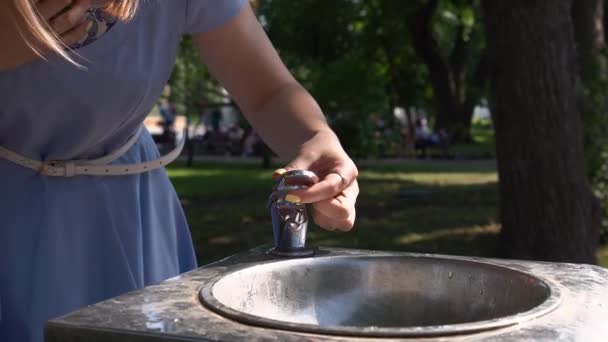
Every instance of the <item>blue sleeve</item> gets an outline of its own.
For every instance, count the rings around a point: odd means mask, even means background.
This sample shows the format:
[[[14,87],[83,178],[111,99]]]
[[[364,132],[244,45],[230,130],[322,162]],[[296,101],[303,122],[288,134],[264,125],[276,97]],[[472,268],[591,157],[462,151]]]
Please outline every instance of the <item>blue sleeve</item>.
[[[239,13],[242,8],[248,3],[248,0],[187,0],[186,27],[184,32],[189,34],[200,33],[210,31],[218,27],[227,22]]]

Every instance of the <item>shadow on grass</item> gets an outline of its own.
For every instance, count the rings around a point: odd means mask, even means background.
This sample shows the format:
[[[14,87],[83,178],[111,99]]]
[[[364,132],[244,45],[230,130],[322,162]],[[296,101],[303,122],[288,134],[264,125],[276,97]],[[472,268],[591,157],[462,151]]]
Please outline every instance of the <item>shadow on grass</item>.
[[[419,181],[405,179],[407,172],[399,172],[392,177],[393,170],[375,169],[371,171],[363,170],[360,180],[361,193],[357,205],[358,218],[355,229],[348,233],[327,232],[314,225],[309,229],[308,241],[310,245],[366,249],[403,251],[486,256],[491,256],[498,229],[496,213],[496,181],[477,184],[435,184],[432,178]],[[180,169],[171,171],[173,181],[177,189],[187,214],[200,264],[204,264],[259,245],[272,242],[272,227],[265,204],[272,184],[268,170],[235,168],[226,169],[210,167],[191,171]],[[478,170],[474,171],[471,182],[476,183]],[[439,172],[459,173],[443,169]],[[408,170],[418,174],[421,170]]]
[[[357,204],[358,216],[355,229],[348,233],[327,232],[313,225],[309,228],[308,244],[320,246],[479,256],[493,257],[499,229],[497,213],[498,196],[495,168],[489,163],[421,163],[415,162],[411,164],[362,167],[360,177],[361,192]],[[272,230],[268,212],[265,206],[272,184],[270,177],[272,170],[240,164],[206,163],[190,168],[174,166],[169,169],[169,173],[181,199],[189,221],[199,261],[202,265],[262,244],[272,243]],[[608,246],[603,246],[598,252],[600,264],[608,267]]]
[[[479,161],[466,161],[440,160],[415,160],[405,160],[399,163],[375,164],[368,167],[364,161],[363,166],[359,166],[359,170],[363,172],[386,174],[410,174],[414,173],[435,174],[468,174],[475,173],[491,175],[489,174],[496,174],[496,167],[495,162],[491,160]]]

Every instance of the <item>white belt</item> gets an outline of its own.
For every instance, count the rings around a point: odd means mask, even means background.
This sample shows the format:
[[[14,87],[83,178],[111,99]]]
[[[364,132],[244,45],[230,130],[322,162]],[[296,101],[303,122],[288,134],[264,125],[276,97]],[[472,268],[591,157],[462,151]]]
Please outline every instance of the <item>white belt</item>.
[[[90,160],[48,161],[33,160],[0,146],[0,158],[6,159],[18,165],[35,170],[40,174],[45,176],[62,177],[71,177],[79,175],[110,176],[116,176],[137,174],[160,168],[172,162],[180,155],[185,143],[185,139],[186,135],[184,134],[178,143],[177,147],[167,154],[158,159],[136,164],[124,164],[108,165],[112,162],[116,160],[126,153],[137,141],[143,129],[143,124],[138,130],[135,135],[128,140],[123,146],[110,154],[101,158]]]

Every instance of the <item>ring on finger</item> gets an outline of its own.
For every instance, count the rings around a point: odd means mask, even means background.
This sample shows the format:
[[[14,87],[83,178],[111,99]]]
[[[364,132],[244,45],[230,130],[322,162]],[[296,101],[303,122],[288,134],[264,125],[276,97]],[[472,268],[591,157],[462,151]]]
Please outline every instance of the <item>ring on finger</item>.
[[[343,185],[348,185],[348,182],[346,178],[340,173],[336,171],[331,172],[337,175],[341,178],[341,181]]]

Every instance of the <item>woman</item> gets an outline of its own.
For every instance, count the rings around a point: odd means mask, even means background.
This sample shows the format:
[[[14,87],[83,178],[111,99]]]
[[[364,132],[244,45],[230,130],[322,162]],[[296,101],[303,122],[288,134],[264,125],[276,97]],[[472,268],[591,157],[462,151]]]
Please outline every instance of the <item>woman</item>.
[[[355,218],[354,204],[358,193],[357,170],[326,123],[320,109],[310,96],[290,75],[279,59],[245,0],[146,0],[139,3],[133,0],[7,0],[0,5],[0,43],[5,51],[0,56],[0,173],[0,341],[41,341],[44,321],[84,306],[176,275],[196,267],[191,239],[179,202],[162,166],[169,158],[160,157],[148,133],[140,130],[142,121],[159,96],[170,75],[181,35],[191,34],[203,60],[236,100],[256,130],[279,155],[292,161],[275,175],[290,169],[311,169],[323,180],[309,189],[290,194],[290,200],[314,204],[314,220],[325,229],[350,230]]]

